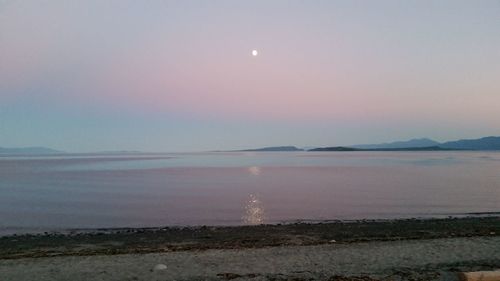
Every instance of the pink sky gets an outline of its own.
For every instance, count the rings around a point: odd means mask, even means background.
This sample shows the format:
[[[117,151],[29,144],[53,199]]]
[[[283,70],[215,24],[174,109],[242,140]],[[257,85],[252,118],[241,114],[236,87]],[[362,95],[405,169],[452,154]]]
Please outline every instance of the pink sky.
[[[299,122],[304,125],[331,122],[333,130],[338,123],[349,124],[353,129],[337,128],[345,134],[376,124],[391,132],[399,132],[397,126],[411,124],[430,137],[445,138],[457,136],[457,130],[461,128],[464,137],[480,134],[500,134],[498,123],[500,119],[500,36],[500,4],[496,1],[482,1],[480,5],[465,1],[411,1],[404,3],[383,1],[376,5],[368,1],[358,4],[348,1],[320,1],[312,3],[290,1],[264,2],[239,2],[223,1],[212,4],[200,2],[154,2],[147,6],[127,1],[70,3],[62,0],[42,4],[37,2],[7,2],[0,5],[0,99],[5,120],[14,120],[28,108],[39,108],[33,115],[49,112],[56,119],[72,119],[60,108],[71,106],[78,112],[94,112],[112,124],[115,117],[105,115],[116,110],[127,120],[139,114],[147,128],[149,115],[179,116],[173,128],[205,128],[203,121],[209,119],[222,129],[226,122],[265,122],[278,128]],[[14,122],[6,125],[6,129],[23,132],[19,137],[6,137],[8,144],[27,144],[36,134]],[[328,135],[317,142],[357,141],[353,138]],[[260,136],[258,143],[263,143],[270,128],[260,133],[257,125],[253,135]],[[362,142],[383,140],[380,136],[367,134]],[[399,135],[387,136],[388,140],[411,136],[409,131]],[[251,57],[252,49],[259,49],[259,56]],[[284,142],[290,136],[284,135],[275,142]],[[440,130],[450,124],[448,133]],[[52,138],[43,136],[49,146]],[[61,123],[59,130],[65,132],[65,125]],[[89,147],[99,147],[97,141]],[[222,146],[219,139],[215,144]]]

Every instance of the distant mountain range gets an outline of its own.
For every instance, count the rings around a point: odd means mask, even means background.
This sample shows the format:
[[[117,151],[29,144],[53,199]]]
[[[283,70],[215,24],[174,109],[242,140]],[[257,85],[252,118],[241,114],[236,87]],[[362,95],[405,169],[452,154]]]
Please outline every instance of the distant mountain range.
[[[430,146],[428,147],[417,147],[395,148],[382,148],[364,149],[360,148],[344,147],[324,147],[311,149],[308,151],[432,151],[453,150],[457,150],[455,149],[450,149],[444,148],[437,146]]]
[[[471,150],[500,150],[500,137],[489,136],[491,137],[486,137],[478,139],[466,139],[455,141],[451,141],[440,144],[439,143],[439,147],[456,149]]]
[[[282,152],[305,151],[429,151],[452,150],[500,150],[500,137],[491,136],[477,139],[465,139],[440,143],[427,138],[412,139],[407,141],[399,141],[387,143],[375,144],[367,144],[347,146],[341,146],[321,147],[304,149],[293,146],[278,146],[241,150],[236,150],[240,152]],[[5,148],[0,147],[0,155],[39,155],[62,154],[66,152],[60,151],[44,147]],[[127,153],[139,153],[134,151],[134,152],[127,151]],[[110,153],[124,153],[122,152],[107,152]]]
[[[4,148],[0,147],[0,155],[39,155],[56,154],[60,154],[65,152],[43,147],[35,147],[13,148]]]
[[[398,141],[389,143],[375,144],[374,144],[353,145],[349,147],[360,149],[385,149],[408,148],[412,148],[427,147],[438,146],[441,144],[440,143],[430,139],[426,138],[422,138],[418,139],[413,139],[406,141]]]
[[[388,143],[355,145],[344,147],[326,147],[310,149],[309,151],[425,151],[448,150],[500,150],[500,137],[495,137],[491,136],[477,139],[467,139],[440,143],[427,138],[413,139],[406,141],[399,141]]]
[[[442,143],[426,138],[413,139],[406,141],[399,141],[387,143],[375,144],[367,144],[347,146],[317,147],[319,148],[300,149],[294,146],[283,146],[259,148],[255,149],[241,150],[239,151],[301,151],[305,150],[310,151],[429,151],[452,150],[500,150],[500,137],[495,137],[491,136],[477,139],[468,139],[446,142]]]

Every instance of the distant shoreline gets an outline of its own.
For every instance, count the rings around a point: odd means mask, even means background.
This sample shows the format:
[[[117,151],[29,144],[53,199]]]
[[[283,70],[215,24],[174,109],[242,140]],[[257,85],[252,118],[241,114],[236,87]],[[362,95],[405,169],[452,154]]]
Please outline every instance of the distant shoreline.
[[[445,148],[437,146],[427,147],[421,147],[399,148],[379,148],[367,149],[350,147],[340,146],[336,146],[334,147],[321,147],[305,150],[307,149],[281,150],[273,150],[272,148],[254,149],[237,150],[219,151],[211,151],[214,152],[219,152],[223,153],[234,152],[421,152],[444,151],[473,152],[479,152],[483,151],[488,152],[499,152],[500,150],[496,149],[469,149],[449,148]]]
[[[417,139],[413,139],[406,141],[397,141],[389,143],[336,146],[318,147],[310,146],[307,148],[300,148],[292,145],[263,147],[250,149],[228,150],[216,150],[207,152],[287,152],[310,151],[455,151],[500,151],[500,136],[491,136],[475,139],[463,139],[454,141],[440,142],[425,138]],[[73,154],[93,155],[104,154],[144,154],[149,153],[135,150],[123,150],[82,153],[70,153],[45,147],[4,148],[0,146],[0,156],[14,156],[21,155],[34,156],[43,155],[47,156]],[[192,151],[184,153],[197,153]],[[157,152],[160,153],[169,153],[167,152]],[[200,153],[204,151],[197,151]]]
[[[443,148],[438,146],[432,146],[430,147],[420,147],[398,148],[378,148],[368,149],[348,147],[326,147],[316,148],[308,150],[309,151],[315,152],[320,151],[347,151],[345,152],[354,151],[362,151],[360,152],[367,151],[469,151],[465,149],[463,149]]]

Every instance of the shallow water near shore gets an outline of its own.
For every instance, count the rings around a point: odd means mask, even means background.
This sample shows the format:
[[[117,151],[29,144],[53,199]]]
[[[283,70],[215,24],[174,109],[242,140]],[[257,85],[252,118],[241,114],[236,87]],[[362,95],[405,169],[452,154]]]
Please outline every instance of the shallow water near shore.
[[[447,151],[443,152],[283,152],[275,153],[241,152],[153,154],[72,155],[39,157],[0,157],[0,233],[15,233],[74,228],[98,228],[182,225],[230,225],[289,222],[298,220],[315,221],[338,219],[372,219],[422,217],[436,217],[500,211],[500,152],[467,152]]]

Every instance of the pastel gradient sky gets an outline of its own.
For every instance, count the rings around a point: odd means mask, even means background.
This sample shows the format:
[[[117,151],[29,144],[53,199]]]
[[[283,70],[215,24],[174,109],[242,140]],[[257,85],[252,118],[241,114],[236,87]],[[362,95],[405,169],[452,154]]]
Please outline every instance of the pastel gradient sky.
[[[0,147],[41,146],[76,152],[111,150],[190,151],[245,148],[278,145],[315,146],[381,142],[418,137],[428,137],[440,140],[500,135],[500,1],[494,0],[318,1],[90,1],[57,0],[21,1],[0,0]],[[252,49],[259,49],[259,57],[251,56]]]

